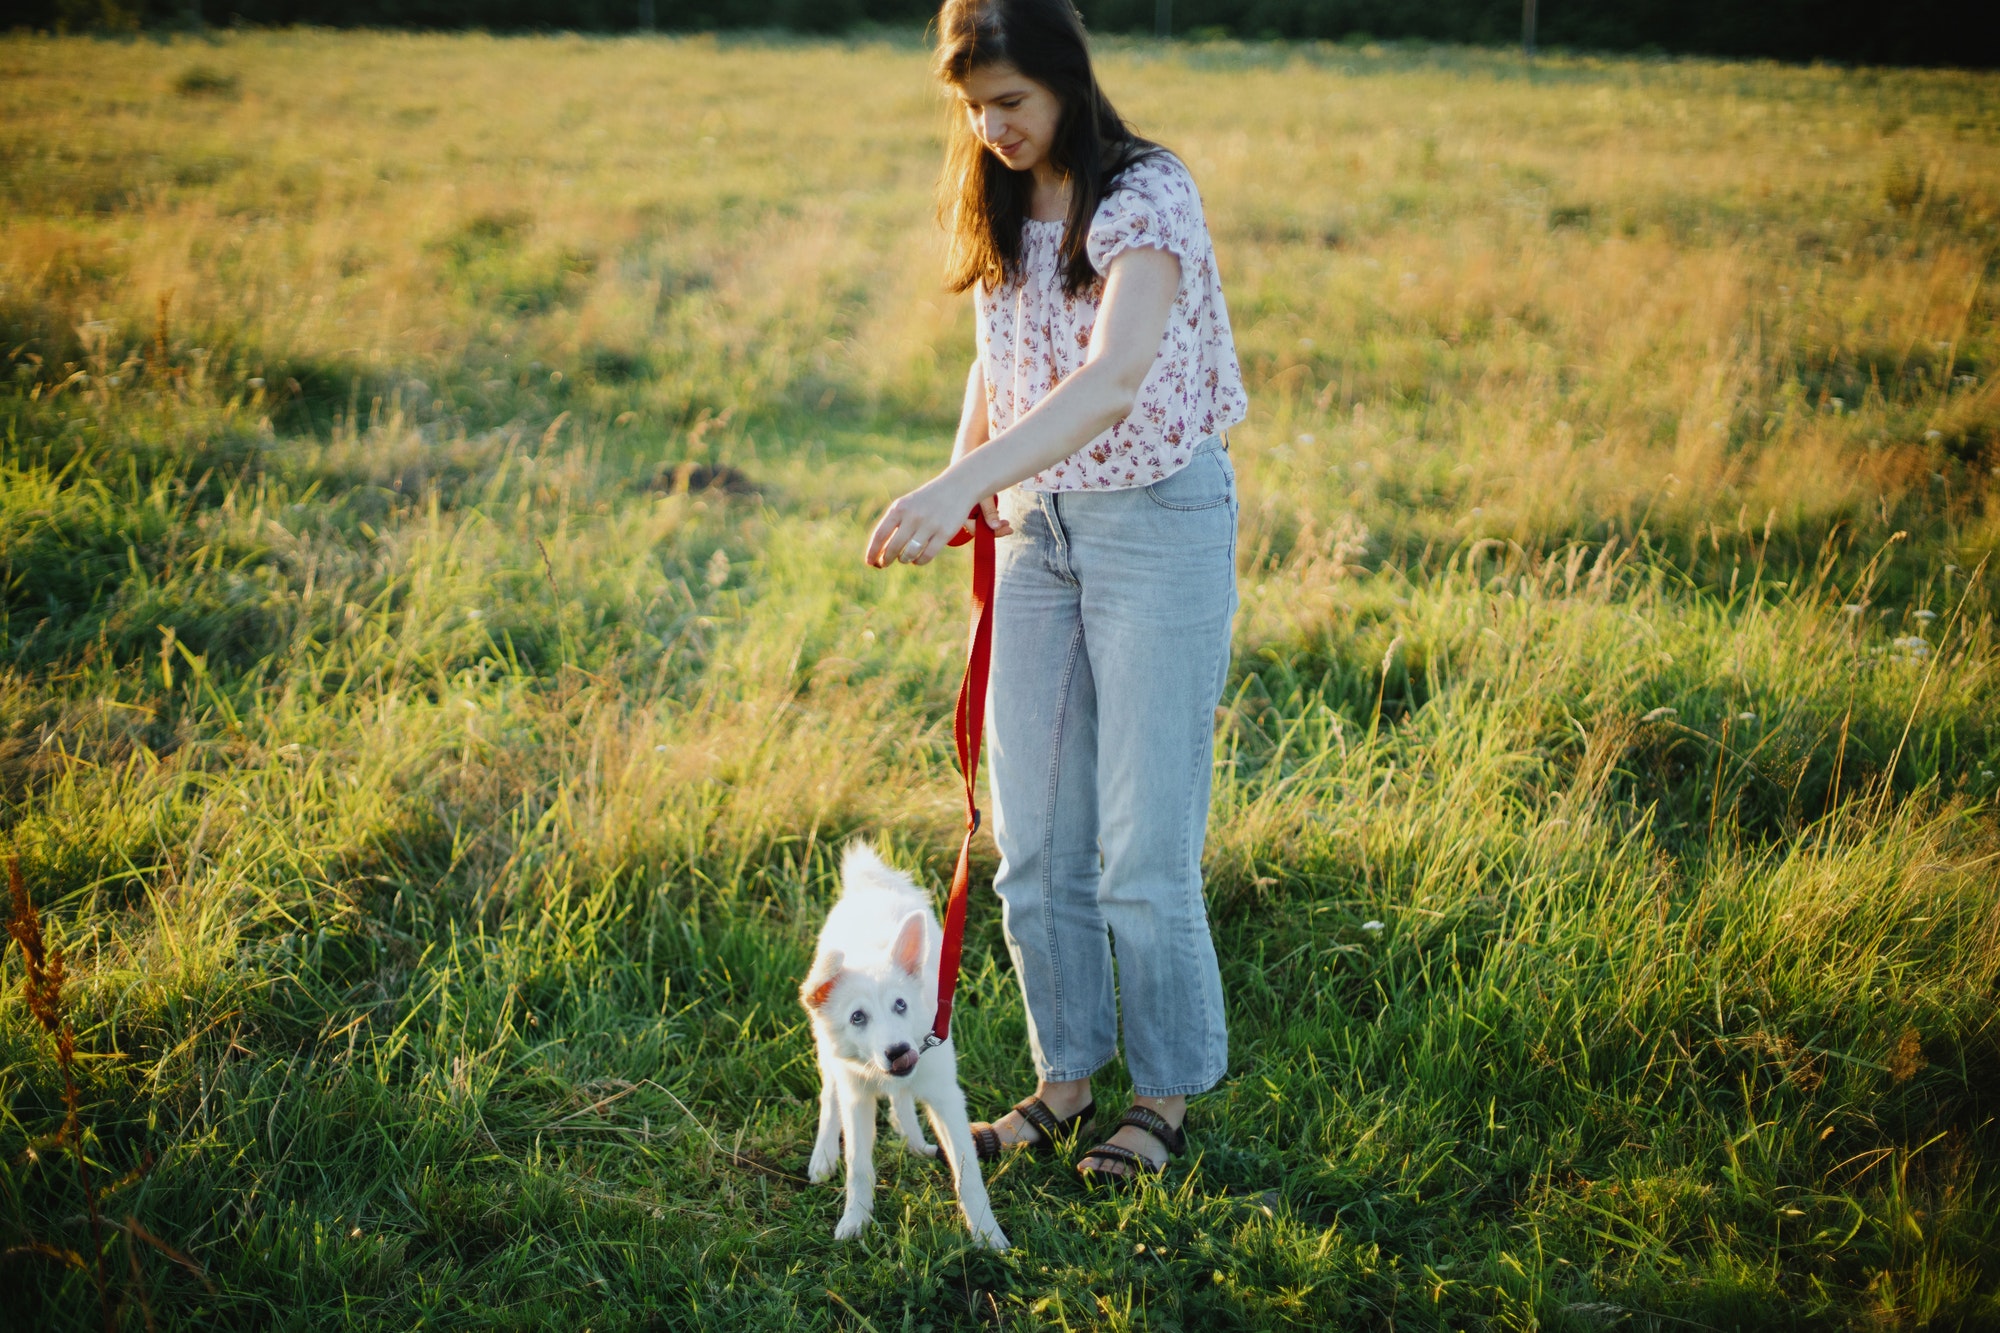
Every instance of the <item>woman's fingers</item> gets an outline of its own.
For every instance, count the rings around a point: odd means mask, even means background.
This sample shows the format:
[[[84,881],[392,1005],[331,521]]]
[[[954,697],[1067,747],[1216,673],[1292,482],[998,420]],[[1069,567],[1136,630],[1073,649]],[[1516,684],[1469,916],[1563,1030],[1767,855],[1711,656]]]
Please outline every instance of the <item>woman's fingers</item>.
[[[998,536],[1008,535],[1012,531],[1010,523],[999,515],[997,496],[991,496],[980,501],[979,509],[988,527]]]
[[[907,563],[919,566],[927,564],[946,548],[953,529],[926,529],[920,528],[910,534],[902,556]]]
[[[899,502],[891,505],[877,525],[870,539],[866,555],[867,563],[874,567],[885,568],[889,563],[907,562],[906,555],[913,541],[921,541],[923,524]]]
[[[1011,524],[1004,518],[1000,516],[997,497],[988,497],[979,502],[976,515],[969,513],[964,523],[960,525],[959,531],[968,537],[976,536],[975,525],[982,520],[990,531],[996,536],[1006,536],[1012,532]]]
[[[900,502],[890,505],[872,531],[864,555],[865,562],[872,567],[883,568],[890,557],[891,543],[901,521]]]
[[[865,560],[871,567],[884,568],[891,563],[923,564],[934,555],[949,533],[939,533],[935,524],[928,523],[909,511],[898,501],[890,506],[872,532],[865,554]]]
[[[975,523],[982,520],[998,535],[1006,535],[1012,527],[999,516],[996,500],[989,498],[979,503],[977,519],[969,512],[962,520],[924,512],[935,509],[937,505],[925,502],[925,492],[919,491],[899,498],[888,507],[871,532],[863,558],[871,567],[884,568],[891,563],[925,565],[938,556],[957,532],[970,531]]]

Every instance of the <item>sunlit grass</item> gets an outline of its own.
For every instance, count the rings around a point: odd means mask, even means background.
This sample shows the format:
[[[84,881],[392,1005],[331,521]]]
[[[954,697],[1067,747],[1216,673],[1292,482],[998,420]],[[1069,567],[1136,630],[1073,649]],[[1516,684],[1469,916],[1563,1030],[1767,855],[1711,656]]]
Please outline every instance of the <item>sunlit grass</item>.
[[[876,574],[857,558],[870,510],[941,460],[972,340],[966,304],[941,297],[930,193],[942,116],[917,44],[294,34],[175,44],[0,40],[0,329],[10,356],[0,468],[0,778],[9,844],[67,961],[113,1299],[131,1325],[258,1326],[1235,1327],[1970,1326],[2000,1318],[1992,1000],[2000,966],[2000,688],[1991,592],[2000,414],[1994,261],[2000,93],[1991,75],[1514,57],[1467,49],[1113,44],[1103,74],[1123,110],[1188,160],[1204,190],[1255,407],[1232,444],[1244,485],[1243,607],[1219,750],[1207,867],[1232,1016],[1232,1073],[1193,1113],[1198,1163],[1163,1191],[1108,1199],[1026,1161],[993,1175],[1010,1255],[968,1252],[941,1175],[889,1157],[872,1239],[835,1247],[836,1193],[800,1182],[817,1081],[793,995],[844,838],[866,832],[939,883],[957,838],[946,718],[963,642],[962,565]],[[11,953],[0,975],[0,1246],[38,1324],[100,1325],[83,1195],[63,1161],[61,1079]],[[974,1104],[997,1109],[1032,1077],[995,910],[979,900],[957,1033]]]

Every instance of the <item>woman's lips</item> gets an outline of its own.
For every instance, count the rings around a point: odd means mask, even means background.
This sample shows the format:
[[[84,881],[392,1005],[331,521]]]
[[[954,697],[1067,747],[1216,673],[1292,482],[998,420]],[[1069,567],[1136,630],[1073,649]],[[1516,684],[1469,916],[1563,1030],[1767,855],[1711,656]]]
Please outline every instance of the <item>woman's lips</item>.
[[[995,146],[996,153],[1002,156],[1015,156],[1024,145],[1026,141],[1015,141],[1011,143]]]

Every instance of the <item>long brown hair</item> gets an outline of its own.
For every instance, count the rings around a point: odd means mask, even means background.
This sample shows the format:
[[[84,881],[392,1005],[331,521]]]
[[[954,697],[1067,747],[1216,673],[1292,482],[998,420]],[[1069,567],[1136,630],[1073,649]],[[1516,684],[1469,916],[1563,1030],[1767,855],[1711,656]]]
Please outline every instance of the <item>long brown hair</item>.
[[[936,73],[947,84],[960,85],[979,67],[1005,62],[1058,97],[1062,110],[1050,152],[1051,164],[1070,181],[1070,204],[1060,255],[1065,291],[1077,295],[1098,280],[1087,254],[1088,227],[1103,196],[1122,170],[1159,148],[1133,132],[1100,89],[1091,66],[1084,27],[1071,0],[944,0],[939,16]],[[939,195],[939,215],[951,238],[946,285],[955,293],[982,282],[990,288],[1004,285],[1018,270],[1022,229],[1032,193],[1032,173],[1008,169],[975,135],[962,115],[954,118]]]

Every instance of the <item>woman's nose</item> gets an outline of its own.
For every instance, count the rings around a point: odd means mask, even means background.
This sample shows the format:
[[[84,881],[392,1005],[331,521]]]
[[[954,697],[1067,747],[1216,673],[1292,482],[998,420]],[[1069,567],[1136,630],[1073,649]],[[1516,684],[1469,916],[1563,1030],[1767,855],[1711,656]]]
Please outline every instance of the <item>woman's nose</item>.
[[[1005,126],[1004,119],[998,114],[990,111],[982,113],[981,124],[982,137],[987,144],[998,144],[1004,141],[1003,137]]]

